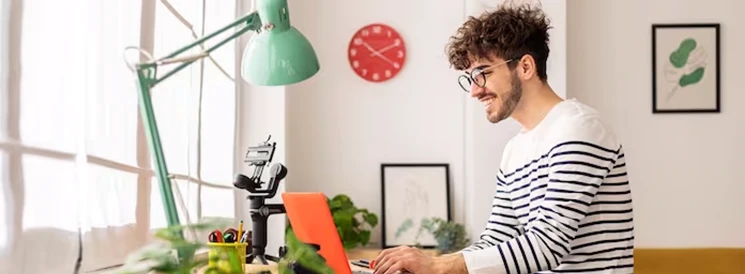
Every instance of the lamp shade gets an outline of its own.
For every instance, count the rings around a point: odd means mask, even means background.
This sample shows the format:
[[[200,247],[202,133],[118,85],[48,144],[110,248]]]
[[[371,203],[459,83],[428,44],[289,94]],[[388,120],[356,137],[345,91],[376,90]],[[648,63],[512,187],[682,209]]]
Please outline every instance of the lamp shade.
[[[320,68],[319,62],[315,51],[308,39],[298,30],[290,24],[289,13],[286,0],[259,0],[257,4],[258,14],[264,29],[253,37],[247,46],[242,58],[242,76],[248,83],[263,86],[275,86],[292,84],[306,80],[316,74]]]

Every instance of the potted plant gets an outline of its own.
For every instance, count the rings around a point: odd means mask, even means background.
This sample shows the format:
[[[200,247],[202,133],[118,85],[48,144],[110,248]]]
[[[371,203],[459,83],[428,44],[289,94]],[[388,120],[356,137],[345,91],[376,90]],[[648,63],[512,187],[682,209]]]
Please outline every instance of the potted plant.
[[[327,198],[328,204],[338,231],[345,249],[349,250],[360,246],[364,247],[369,243],[371,231],[378,223],[378,219],[377,215],[363,208],[356,207],[350,197],[342,193],[331,198]]]
[[[419,238],[422,232],[428,232],[434,237],[437,242],[437,249],[441,254],[445,254],[455,252],[467,247],[470,241],[463,225],[452,221],[448,221],[437,217],[431,218],[423,218],[420,223],[419,229],[415,237],[415,240]],[[415,223],[410,219],[405,220],[397,230],[396,237],[400,237],[400,234],[412,228]],[[414,246],[421,246],[417,241]]]

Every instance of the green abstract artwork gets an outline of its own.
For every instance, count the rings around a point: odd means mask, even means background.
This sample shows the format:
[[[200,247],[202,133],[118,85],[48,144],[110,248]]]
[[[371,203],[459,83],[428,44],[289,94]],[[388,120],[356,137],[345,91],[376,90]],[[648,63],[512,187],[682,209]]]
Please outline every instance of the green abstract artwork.
[[[706,50],[693,38],[686,38],[681,41],[676,49],[669,53],[668,61],[666,69],[666,80],[672,85],[666,97],[667,100],[672,99],[680,88],[697,84],[702,80],[705,74],[707,62]]]
[[[652,24],[652,113],[716,113],[720,112],[720,25],[716,23],[702,23],[670,24]]]

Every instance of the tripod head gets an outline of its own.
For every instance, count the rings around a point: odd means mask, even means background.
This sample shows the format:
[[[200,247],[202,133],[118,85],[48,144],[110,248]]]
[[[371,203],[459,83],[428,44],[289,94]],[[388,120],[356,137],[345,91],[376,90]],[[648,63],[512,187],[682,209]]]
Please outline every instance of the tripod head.
[[[249,164],[250,167],[253,167],[253,173],[250,177],[243,174],[236,174],[233,185],[237,188],[246,190],[250,193],[249,198],[254,197],[273,198],[276,194],[279,182],[285,178],[287,174],[287,168],[283,165],[279,163],[275,163],[270,169],[270,178],[267,184],[267,188],[262,189],[263,182],[261,180],[265,166],[271,162],[276,148],[276,142],[269,142],[271,134],[268,139],[256,146],[249,147],[246,153],[244,162]]]
[[[252,221],[252,236],[251,251],[246,258],[246,262],[250,263],[255,259],[264,265],[268,264],[267,259],[278,262],[279,258],[271,255],[266,255],[265,251],[267,243],[267,220],[270,215],[281,214],[286,212],[283,204],[266,204],[266,199],[270,199],[275,196],[280,182],[287,176],[287,168],[283,165],[279,163],[273,164],[270,169],[270,177],[266,189],[261,186],[265,184],[261,179],[265,166],[271,162],[276,148],[276,142],[269,142],[271,134],[267,140],[257,145],[248,148],[244,162],[248,163],[253,168],[253,172],[251,176],[247,176],[243,174],[236,174],[235,179],[233,184],[236,188],[243,189],[250,193],[247,197],[250,201],[250,206],[249,210]]]

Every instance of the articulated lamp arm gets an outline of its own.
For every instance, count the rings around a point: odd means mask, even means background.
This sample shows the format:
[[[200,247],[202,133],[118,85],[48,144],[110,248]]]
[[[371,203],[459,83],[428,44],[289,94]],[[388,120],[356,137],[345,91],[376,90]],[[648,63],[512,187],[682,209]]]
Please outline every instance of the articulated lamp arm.
[[[160,59],[134,65],[132,69],[136,71],[138,81],[139,97],[139,107],[150,151],[155,163],[155,170],[159,185],[164,209],[168,226],[180,225],[179,217],[174,198],[168,171],[151,99],[151,89],[164,80],[184,69],[196,61],[206,57],[213,51],[217,49],[248,31],[260,31],[262,25],[258,12],[254,11],[226,26],[189,44]],[[240,28],[228,37],[198,54],[180,57],[179,55],[213,38],[218,35],[236,27]],[[157,76],[157,70],[161,65],[178,64],[177,66],[161,76]]]

